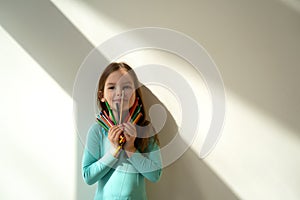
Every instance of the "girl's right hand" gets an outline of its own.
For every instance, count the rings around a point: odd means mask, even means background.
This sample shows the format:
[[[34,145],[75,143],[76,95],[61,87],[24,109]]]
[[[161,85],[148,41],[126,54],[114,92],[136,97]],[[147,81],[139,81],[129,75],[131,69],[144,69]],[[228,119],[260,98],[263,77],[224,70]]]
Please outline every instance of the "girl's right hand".
[[[119,141],[120,135],[123,131],[123,129],[122,125],[114,125],[116,126],[112,126],[109,130],[108,134],[108,138],[110,142],[114,148],[118,148],[119,144]]]

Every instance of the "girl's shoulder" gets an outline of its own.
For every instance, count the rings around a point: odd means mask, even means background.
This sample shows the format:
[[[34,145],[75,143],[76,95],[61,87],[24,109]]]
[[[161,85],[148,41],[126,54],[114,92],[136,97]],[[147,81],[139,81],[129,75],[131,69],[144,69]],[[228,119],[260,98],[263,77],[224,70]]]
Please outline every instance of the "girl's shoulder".
[[[95,122],[90,126],[89,131],[100,131],[102,127],[97,123]]]
[[[101,137],[105,135],[106,137],[107,135],[107,133],[102,126],[101,126],[97,123],[96,122],[92,124],[89,129],[88,133],[89,137]]]

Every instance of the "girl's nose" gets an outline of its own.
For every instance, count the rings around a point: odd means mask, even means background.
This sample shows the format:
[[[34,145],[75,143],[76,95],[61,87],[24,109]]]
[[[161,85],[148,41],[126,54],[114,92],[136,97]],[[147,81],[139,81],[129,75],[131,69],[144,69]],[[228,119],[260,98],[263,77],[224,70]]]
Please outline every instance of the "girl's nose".
[[[122,92],[122,91],[121,87],[117,87],[116,90],[116,96],[121,96]]]

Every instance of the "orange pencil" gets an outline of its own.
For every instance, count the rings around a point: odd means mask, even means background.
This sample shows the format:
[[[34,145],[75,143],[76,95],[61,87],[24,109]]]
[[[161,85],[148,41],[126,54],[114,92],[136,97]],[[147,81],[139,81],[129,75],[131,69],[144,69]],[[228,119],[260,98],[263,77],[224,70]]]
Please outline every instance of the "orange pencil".
[[[129,122],[131,117],[132,117],[132,115],[138,105],[138,98],[136,98],[136,100],[134,104],[130,110],[125,120],[123,121]]]
[[[142,117],[142,113],[139,113],[133,122],[133,124],[136,124],[141,117]]]

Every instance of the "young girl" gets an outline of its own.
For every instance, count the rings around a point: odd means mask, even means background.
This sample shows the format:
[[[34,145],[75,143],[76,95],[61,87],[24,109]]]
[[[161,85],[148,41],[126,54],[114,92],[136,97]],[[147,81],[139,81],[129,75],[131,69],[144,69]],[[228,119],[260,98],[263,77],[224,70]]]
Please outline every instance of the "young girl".
[[[146,115],[141,94],[139,82],[135,73],[126,63],[110,63],[101,75],[99,82],[97,103],[102,111],[98,117],[98,123],[93,124],[90,128],[88,134],[82,162],[82,171],[85,182],[90,185],[98,182],[98,187],[94,199],[123,199],[142,200],[147,199],[145,185],[145,178],[153,182],[157,182],[160,178],[162,164],[158,138],[153,129],[150,122],[146,120]]]

